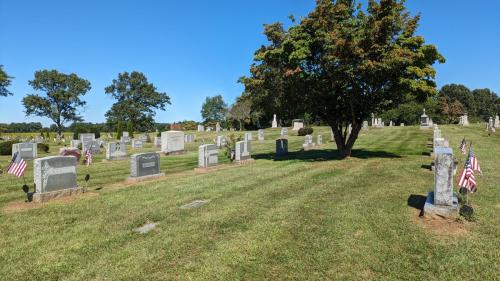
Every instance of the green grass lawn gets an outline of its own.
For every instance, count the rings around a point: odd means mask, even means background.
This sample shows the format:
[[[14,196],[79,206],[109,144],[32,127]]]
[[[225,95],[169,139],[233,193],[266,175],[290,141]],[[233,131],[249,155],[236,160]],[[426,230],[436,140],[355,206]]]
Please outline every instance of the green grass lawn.
[[[252,141],[252,153],[256,161],[251,164],[225,168],[209,173],[196,173],[192,170],[197,164],[197,148],[203,138],[208,142],[215,137],[215,133],[198,134],[198,143],[188,144],[188,154],[173,156],[162,156],[161,165],[167,176],[161,180],[129,185],[122,184],[129,174],[128,160],[101,164],[99,155],[92,167],[78,166],[79,183],[87,172],[92,175],[87,194],[75,200],[50,203],[38,208],[5,212],[10,203],[24,200],[20,181],[9,175],[0,175],[0,255],[0,280],[287,280],[499,280],[500,264],[500,172],[500,134],[488,136],[482,127],[441,126],[443,137],[448,138],[460,163],[465,159],[458,152],[458,145],[463,137],[472,141],[484,175],[478,178],[479,191],[471,197],[476,216],[476,222],[455,221],[450,225],[463,229],[458,233],[444,233],[426,227],[415,208],[407,205],[410,195],[426,195],[433,185],[433,173],[424,167],[430,164],[428,143],[433,130],[421,130],[416,127],[389,127],[362,132],[350,159],[340,161],[335,158],[335,145],[329,141],[329,128],[315,128],[315,134],[322,133],[325,144],[315,151],[299,152],[304,137],[290,136],[289,157],[276,159],[274,155],[274,139],[280,134],[278,129],[266,130],[266,142]],[[179,209],[183,205],[197,199],[208,199],[209,203],[197,209]],[[132,230],[150,222],[156,222],[158,227],[146,234],[138,234]],[[27,173],[27,181],[32,182],[31,166]],[[0,157],[0,163],[5,164],[9,157]],[[155,151],[149,144],[143,151]],[[220,162],[228,164],[221,153]]]

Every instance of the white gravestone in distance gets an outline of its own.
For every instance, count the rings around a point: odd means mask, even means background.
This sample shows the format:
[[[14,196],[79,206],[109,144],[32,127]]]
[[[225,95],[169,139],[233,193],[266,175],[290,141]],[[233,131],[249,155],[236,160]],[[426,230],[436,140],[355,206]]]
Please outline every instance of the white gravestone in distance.
[[[251,160],[251,152],[250,154],[251,148],[251,142],[249,141],[238,141],[240,142],[236,142],[235,149],[235,160],[238,162],[246,161],[247,160]]]
[[[22,159],[27,160],[32,160],[37,158],[37,143],[34,143],[28,142],[26,143],[18,143],[12,144],[12,157],[16,152],[21,155],[20,156]]]
[[[306,135],[304,138],[304,144],[302,145],[304,150],[307,150],[311,149],[314,145],[313,140],[313,136],[311,135]]]
[[[226,140],[224,136],[217,136],[216,141],[216,146],[220,148],[224,147],[226,144]]]
[[[367,130],[368,128],[368,121],[363,121],[362,128],[362,129]]]
[[[200,132],[204,132],[205,130],[204,126],[202,125],[198,125],[197,127],[197,131]]]
[[[180,153],[184,153],[185,151],[185,147],[184,140],[185,142],[184,132],[180,131],[167,131],[161,133],[161,139],[162,143],[161,148],[161,152],[166,153],[164,154]]]
[[[221,130],[220,124],[218,121],[216,124],[216,132],[220,132]]]
[[[423,128],[428,128],[429,126],[429,118],[427,114],[426,116],[426,112],[424,107],[423,112],[423,114],[421,116],[421,120],[420,127]]]
[[[33,170],[35,187],[36,191],[33,196],[33,202],[44,202],[51,199],[76,194],[81,192],[81,188],[78,188],[76,179],[77,175],[76,169],[77,161],[76,157],[72,156],[52,156],[48,157],[40,158],[34,160],[34,172]]]
[[[277,122],[276,114],[273,115],[272,128],[276,128],[278,127]]]
[[[263,129],[259,129],[258,132],[258,140],[260,141],[264,141],[264,131]]]
[[[161,146],[161,137],[155,137],[154,140],[154,146],[158,148],[162,147]]]
[[[130,165],[131,172],[130,174],[129,181],[137,181],[163,176],[165,173],[161,173],[160,166],[160,153],[147,153],[135,154],[131,156]]]
[[[143,147],[143,141],[140,139],[132,139],[132,148],[135,149],[142,149]]]
[[[252,138],[252,134],[251,132],[247,132],[246,134],[245,132],[244,139],[246,141],[250,141],[254,140]]]
[[[216,145],[212,144],[205,144],[207,145],[203,145],[199,146],[198,161],[198,167],[201,168],[206,168],[210,167],[215,166],[218,164],[218,149]]]
[[[288,132],[287,129],[288,128],[281,128],[280,135],[281,138],[286,137]]]
[[[276,140],[276,155],[280,156],[283,155],[287,155],[288,153],[288,139],[284,138],[282,138]]]
[[[500,126],[500,119],[498,115],[495,116],[494,126],[495,128],[499,128]]]
[[[323,143],[322,135],[317,135],[317,145],[322,145]]]
[[[437,215],[447,217],[453,216],[457,211],[458,201],[457,196],[453,191],[453,173],[454,167],[453,153],[451,148],[440,148],[440,152],[437,154],[435,162],[435,171],[434,190],[429,193],[424,207],[424,213],[426,214]]]
[[[117,142],[109,142],[111,143],[107,143],[106,148],[107,146],[106,153],[106,160],[117,160],[126,159],[127,153],[126,148],[127,150],[127,146],[125,143]]]
[[[81,140],[71,140],[70,146],[74,148],[77,148],[81,142],[79,141]]]
[[[300,129],[304,127],[304,123],[303,120],[300,120],[296,119],[298,120],[293,120],[292,124],[293,124],[292,130],[294,131],[298,131]]]

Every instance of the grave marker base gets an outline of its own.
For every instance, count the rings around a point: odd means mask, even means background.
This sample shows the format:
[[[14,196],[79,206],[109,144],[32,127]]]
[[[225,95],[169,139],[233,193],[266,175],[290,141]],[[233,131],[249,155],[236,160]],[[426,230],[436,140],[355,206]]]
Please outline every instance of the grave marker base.
[[[242,165],[249,164],[255,162],[255,159],[251,158],[247,158],[249,159],[246,159],[238,161],[236,160],[232,162],[237,165]]]
[[[430,191],[432,192],[429,192],[424,206],[424,215],[427,216],[449,217],[453,217],[456,216],[458,209],[458,200],[457,195],[455,192],[453,193],[452,206],[448,206],[436,205],[434,203],[434,191]]]
[[[138,177],[129,177],[126,182],[133,183],[150,180],[153,179],[165,176],[165,173],[161,173],[157,174]]]
[[[34,193],[33,196],[33,202],[40,203],[46,202],[52,200],[59,198],[72,196],[77,195],[83,193],[83,188],[79,187],[75,187],[77,188],[72,188],[64,189],[56,191],[41,193]]]

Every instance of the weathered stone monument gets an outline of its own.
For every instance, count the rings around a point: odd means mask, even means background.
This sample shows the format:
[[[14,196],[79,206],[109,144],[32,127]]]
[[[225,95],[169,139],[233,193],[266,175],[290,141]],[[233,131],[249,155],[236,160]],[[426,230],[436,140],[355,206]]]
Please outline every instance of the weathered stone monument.
[[[284,138],[281,138],[276,140],[276,155],[280,156],[283,155],[287,155],[288,153],[288,139]]]
[[[259,129],[258,132],[258,140],[260,141],[264,141],[264,131],[263,129]]]
[[[141,149],[143,148],[143,144],[144,142],[140,139],[132,139],[132,148],[135,149]]]
[[[217,136],[216,141],[216,146],[219,148],[221,148],[225,146],[226,144],[226,140],[224,136]]]
[[[244,139],[246,141],[252,141],[253,139],[252,134],[251,132],[247,132],[246,134],[245,132]]]
[[[161,139],[162,143],[161,148],[161,152],[165,153],[166,154],[172,154],[183,153],[185,152],[184,137],[184,132],[180,131],[167,131],[161,133]]]
[[[198,161],[198,167],[201,168],[207,168],[218,165],[218,149],[216,145],[212,144],[205,144],[207,145],[203,145],[199,146]]]
[[[86,153],[86,151],[90,149],[93,154],[101,153],[100,152],[100,146],[98,141],[96,140],[92,140],[94,141],[90,141],[82,142],[82,153]]]
[[[362,129],[367,130],[368,130],[368,121],[363,121],[362,125]],[[333,136],[333,131],[332,134]]]
[[[221,130],[220,124],[218,121],[216,124],[216,132],[220,132]]]
[[[128,132],[123,132],[120,141],[124,143],[129,143],[130,141],[130,137]]]
[[[322,135],[317,135],[317,145],[322,145],[323,143]]]
[[[468,116],[466,112],[463,116],[460,116],[459,125],[464,126],[469,126]]]
[[[287,128],[281,128],[280,135],[281,139],[282,138],[287,136],[287,131],[288,133]]]
[[[252,160],[250,150],[251,152],[251,142],[249,141],[238,141],[240,142],[236,142],[235,149],[235,161],[238,163],[242,163],[246,161]]]
[[[429,126],[429,118],[427,114],[426,113],[425,107],[423,110],[423,115],[422,113],[421,118],[420,122],[421,120],[420,127],[423,128],[428,128]]]
[[[293,131],[297,131],[302,128],[304,127],[304,121],[301,119],[294,119],[292,122],[292,129]]]
[[[80,140],[71,140],[70,145],[71,147],[76,148],[80,145],[78,144],[81,144]]]
[[[76,170],[77,160],[75,156],[51,156],[49,157],[39,158],[34,160],[34,168],[33,175],[34,173],[35,192],[33,195],[33,202],[44,202],[55,198],[72,195],[80,193],[83,190],[77,186],[77,174]]]
[[[494,126],[495,128],[499,128],[500,126],[500,120],[499,115],[496,115],[495,117]]]
[[[121,160],[126,159],[127,155],[127,146],[125,143],[117,142],[108,142],[106,146],[106,160]]]
[[[194,135],[185,135],[184,138],[185,143],[190,143],[194,141]]]
[[[278,127],[276,114],[273,115],[272,128],[276,128]]]
[[[303,149],[307,151],[308,150],[314,147],[313,138],[313,136],[311,135],[306,135],[304,138],[304,144],[302,145]]]
[[[457,196],[453,191],[453,172],[454,166],[453,153],[451,148],[442,148],[438,154],[437,152],[435,163],[435,171],[434,190],[429,193],[424,207],[424,213],[427,215],[436,215],[444,217],[448,217],[452,216],[457,212],[458,204]]]
[[[153,178],[160,177],[164,175],[160,169],[160,154],[154,152],[152,153],[147,153],[135,154],[131,156],[130,165],[131,171],[129,181],[139,181]]]
[[[155,137],[154,140],[154,146],[158,148],[162,147],[161,146],[161,137]]]
[[[85,142],[89,142],[95,140],[95,134],[93,133],[82,133],[84,134],[79,134],[79,138],[80,142],[85,143]]]
[[[393,125],[393,121],[391,120],[389,124],[389,127],[392,127]]]
[[[204,126],[202,125],[198,125],[197,127],[197,131],[200,132],[204,132],[205,130]]]
[[[32,160],[37,158],[38,157],[37,150],[37,143],[25,142],[27,143],[18,143],[12,144],[12,156],[17,152],[23,160]]]

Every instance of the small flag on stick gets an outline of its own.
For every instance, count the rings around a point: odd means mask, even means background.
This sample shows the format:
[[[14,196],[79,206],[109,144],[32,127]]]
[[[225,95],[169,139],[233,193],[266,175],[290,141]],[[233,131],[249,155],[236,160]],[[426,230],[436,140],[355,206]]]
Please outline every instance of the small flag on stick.
[[[465,154],[466,156],[466,141],[464,137],[461,143],[459,148],[464,156]]]
[[[9,165],[7,169],[7,173],[14,175],[19,178],[23,175],[27,167],[27,164],[25,160],[21,158],[20,154],[17,152],[15,152]]]
[[[92,161],[92,154],[91,149],[87,149],[85,154],[86,160],[86,165],[89,166],[91,165]]]
[[[475,192],[477,189],[477,185],[476,180],[474,174],[474,172],[471,161],[470,153],[469,152],[469,157],[467,158],[465,166],[463,171],[459,180],[458,186],[461,187],[465,188],[471,192]]]

